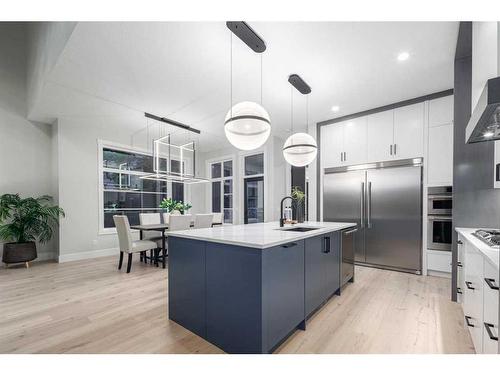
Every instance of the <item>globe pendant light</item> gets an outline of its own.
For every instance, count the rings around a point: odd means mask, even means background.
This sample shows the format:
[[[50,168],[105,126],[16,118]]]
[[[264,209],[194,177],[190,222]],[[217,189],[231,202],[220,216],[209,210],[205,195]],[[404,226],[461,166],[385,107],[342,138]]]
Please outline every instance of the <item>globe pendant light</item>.
[[[230,69],[231,73],[230,78],[231,94],[231,107],[225,118],[224,127],[226,137],[232,145],[241,150],[253,150],[262,146],[268,140],[271,130],[271,124],[269,114],[260,104],[249,101],[242,102],[232,105],[232,34],[231,35]],[[244,22],[233,23],[228,23],[228,28],[243,40],[248,45],[254,45],[244,39],[249,35],[253,38],[257,38],[261,41],[259,50],[254,49],[255,52],[260,53],[265,49],[265,44],[255,32]],[[262,54],[261,56],[261,104],[262,102]],[[239,34],[241,29],[246,29],[245,33]]]
[[[297,167],[303,167],[311,163],[317,157],[317,144],[315,140],[310,134],[299,132],[288,137],[283,146],[283,155],[286,161],[290,164]],[[310,93],[310,89],[302,79],[296,75],[291,75],[289,81],[301,92]],[[303,90],[295,85],[295,83],[291,80],[294,76],[298,78],[308,90]],[[293,134],[293,89],[292,87],[291,96],[291,128]],[[306,96],[306,127],[308,122],[308,96]]]

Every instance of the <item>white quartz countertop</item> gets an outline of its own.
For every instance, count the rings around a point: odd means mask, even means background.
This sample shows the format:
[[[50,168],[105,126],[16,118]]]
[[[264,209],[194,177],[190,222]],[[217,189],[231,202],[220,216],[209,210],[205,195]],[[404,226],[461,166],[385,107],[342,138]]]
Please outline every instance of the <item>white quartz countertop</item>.
[[[199,240],[263,249],[319,235],[349,228],[356,226],[356,223],[332,222],[316,222],[310,221],[298,224],[290,225],[280,228],[278,222],[259,223],[242,225],[226,225],[209,228],[184,230],[168,232],[168,236]],[[318,227],[319,229],[312,230],[305,232],[284,231],[279,229],[293,227]]]
[[[471,234],[481,228],[462,228],[458,227],[454,229],[460,234],[471,244],[481,252],[487,258],[490,263],[498,269],[500,261],[500,254],[499,250],[491,247],[486,244],[476,237]]]

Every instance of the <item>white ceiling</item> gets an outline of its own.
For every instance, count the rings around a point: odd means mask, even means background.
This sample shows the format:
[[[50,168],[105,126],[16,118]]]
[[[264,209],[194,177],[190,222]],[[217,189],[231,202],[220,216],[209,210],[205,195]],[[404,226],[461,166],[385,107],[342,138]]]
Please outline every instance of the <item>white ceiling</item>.
[[[290,127],[290,102],[291,90],[287,78],[290,73],[300,74],[313,89],[309,99],[309,122],[316,122],[447,89],[453,87],[453,62],[458,30],[458,22],[383,22],[273,23],[248,22],[266,42],[267,50],[261,55],[255,54],[237,38],[233,36],[233,102],[245,100],[260,101],[260,58],[263,63],[263,104],[270,114],[274,135],[284,137]],[[202,130],[201,147],[206,150],[227,146],[223,132],[223,119],[230,106],[230,33],[224,22],[140,23],[78,23],[49,79],[39,117],[126,115],[131,110],[145,111],[172,118]],[[296,130],[305,127],[305,97],[294,91],[294,121]],[[408,61],[400,62],[395,58],[400,51],[408,51],[412,55]],[[333,104],[341,106],[340,112],[333,114],[330,109]],[[144,126],[145,122],[134,126]]]

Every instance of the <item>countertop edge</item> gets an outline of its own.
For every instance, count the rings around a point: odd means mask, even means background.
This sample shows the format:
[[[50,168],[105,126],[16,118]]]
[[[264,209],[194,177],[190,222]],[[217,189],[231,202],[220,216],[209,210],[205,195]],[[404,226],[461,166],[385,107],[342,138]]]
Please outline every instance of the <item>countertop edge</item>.
[[[264,245],[250,243],[243,241],[232,240],[228,239],[213,238],[202,236],[193,236],[188,233],[178,232],[172,232],[168,234],[168,236],[193,240],[198,241],[204,241],[238,246],[263,250],[269,248],[280,245],[313,237],[327,233],[335,232],[345,230],[345,229],[357,227],[357,223],[343,223],[337,228],[326,227],[313,231],[299,233],[301,232],[296,232],[298,236],[294,238],[282,239],[267,243]],[[276,230],[275,228],[269,230]],[[300,227],[300,224],[296,225]]]
[[[485,257],[491,265],[498,269],[500,268],[500,259],[498,259],[500,256],[500,252],[496,250],[490,249],[478,239],[473,236],[471,233],[481,228],[474,228],[456,227],[454,230],[466,238],[465,239]],[[497,260],[492,258],[496,251]]]

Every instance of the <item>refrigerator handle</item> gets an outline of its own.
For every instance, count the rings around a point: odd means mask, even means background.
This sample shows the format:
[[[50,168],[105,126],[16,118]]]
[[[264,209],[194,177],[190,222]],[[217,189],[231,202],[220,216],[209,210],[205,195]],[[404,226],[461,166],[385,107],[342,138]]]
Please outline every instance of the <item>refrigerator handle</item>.
[[[367,203],[367,227],[370,228],[372,227],[371,222],[371,182],[368,182],[368,186]]]
[[[365,220],[364,215],[365,207],[364,209],[365,203],[365,183],[363,182],[361,182],[361,188],[360,207],[360,227],[363,228],[364,228],[364,224]]]

